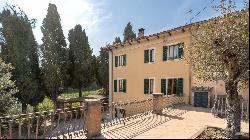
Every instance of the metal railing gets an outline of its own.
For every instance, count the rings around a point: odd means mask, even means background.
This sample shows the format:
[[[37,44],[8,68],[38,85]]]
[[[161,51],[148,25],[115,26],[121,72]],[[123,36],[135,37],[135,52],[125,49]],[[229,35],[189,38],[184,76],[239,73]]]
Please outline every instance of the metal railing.
[[[124,103],[120,102],[114,103],[113,101],[112,105],[110,105],[102,106],[102,129],[108,128],[108,127],[116,125],[121,124],[125,125],[128,121],[136,119],[147,115],[152,113],[153,107],[153,99],[151,98],[149,99],[138,101],[139,100],[129,101]]]
[[[215,116],[222,117],[226,117],[226,115],[227,111],[226,111],[228,107],[227,104],[227,100],[225,96],[220,96],[222,97],[218,96],[220,97],[216,97],[214,103],[213,108],[212,106],[211,113]],[[241,119],[249,120],[249,100],[241,100]]]
[[[80,135],[84,135],[84,123],[85,113],[84,108],[82,105],[81,107],[73,108],[68,108],[47,111],[16,115],[0,117],[0,139],[32,139],[53,138],[72,138],[73,136]]]

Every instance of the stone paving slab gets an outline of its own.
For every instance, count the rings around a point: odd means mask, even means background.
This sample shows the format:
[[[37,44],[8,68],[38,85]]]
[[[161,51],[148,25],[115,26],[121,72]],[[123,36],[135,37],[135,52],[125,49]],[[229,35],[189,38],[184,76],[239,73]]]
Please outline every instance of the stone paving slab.
[[[142,134],[135,137],[133,138],[136,139],[142,139],[140,138],[148,139],[152,138],[167,139],[187,139],[189,138],[197,132],[203,127],[206,125],[218,127],[223,128],[225,128],[227,124],[226,123],[226,119],[219,118],[215,118],[210,112],[210,109],[206,108],[202,108],[189,106],[184,106],[177,109],[182,110],[187,110],[187,113],[186,113],[180,116],[185,119],[182,120],[174,119],[165,123]],[[249,122],[242,122],[241,124],[243,133],[244,132],[248,132],[249,134]]]

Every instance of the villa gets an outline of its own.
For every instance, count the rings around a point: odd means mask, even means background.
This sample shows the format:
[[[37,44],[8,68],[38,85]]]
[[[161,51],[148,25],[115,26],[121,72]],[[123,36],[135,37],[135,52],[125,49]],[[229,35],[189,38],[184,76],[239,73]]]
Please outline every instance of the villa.
[[[225,88],[225,83],[221,80],[213,82],[199,83],[193,75],[191,67],[183,57],[185,53],[192,45],[192,38],[191,31],[196,30],[199,25],[209,20],[198,22],[179,27],[165,31],[146,36],[144,34],[145,29],[141,28],[136,39],[116,44],[109,46],[109,95],[110,103],[115,102],[131,100],[135,99],[140,100],[146,99],[150,97],[152,93],[162,93],[166,96],[173,97],[171,96],[182,97],[185,104],[191,104],[195,106],[208,107],[212,107],[215,98],[219,95],[226,95]],[[249,96],[249,87],[239,93],[244,99],[248,100]]]

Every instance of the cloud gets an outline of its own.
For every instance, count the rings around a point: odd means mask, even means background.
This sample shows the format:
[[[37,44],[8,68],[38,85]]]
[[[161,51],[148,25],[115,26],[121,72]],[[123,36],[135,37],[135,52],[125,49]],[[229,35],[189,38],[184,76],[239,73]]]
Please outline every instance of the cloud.
[[[42,25],[42,21],[45,17],[47,13],[48,4],[51,3],[55,4],[57,7],[58,12],[60,15],[61,20],[61,24],[63,29],[66,40],[67,40],[68,35],[68,31],[72,28],[77,24],[81,24],[86,31],[88,36],[89,36],[89,42],[92,47],[97,45],[95,40],[92,40],[97,36],[98,38],[98,32],[102,31],[101,27],[101,23],[111,18],[111,16],[105,9],[105,1],[101,0],[102,1],[84,0],[35,0],[37,1],[31,0],[3,0],[0,4],[3,5],[3,3],[7,2],[9,4],[17,5],[22,8],[29,18],[33,18],[37,19],[36,29],[33,29],[35,35],[38,43],[41,44],[42,32],[41,34],[40,26]]]

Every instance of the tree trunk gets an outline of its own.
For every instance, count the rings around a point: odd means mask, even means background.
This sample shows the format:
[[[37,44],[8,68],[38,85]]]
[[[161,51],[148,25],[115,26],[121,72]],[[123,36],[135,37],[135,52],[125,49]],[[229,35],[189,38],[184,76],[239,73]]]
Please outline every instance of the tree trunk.
[[[237,83],[232,82],[234,81],[230,81],[226,83],[227,99],[227,111],[226,109],[227,117],[227,128],[228,132],[227,137],[231,139],[235,137],[235,134],[241,130],[241,100],[238,96],[237,87]]]
[[[82,89],[83,88],[79,87],[79,97],[82,97]]]
[[[28,104],[22,103],[22,113],[25,114],[26,114],[27,109],[27,105]]]

